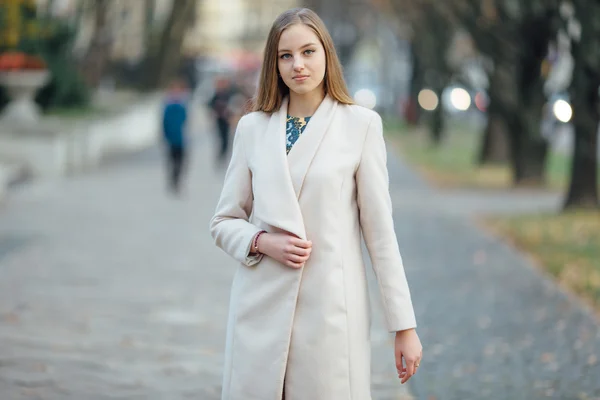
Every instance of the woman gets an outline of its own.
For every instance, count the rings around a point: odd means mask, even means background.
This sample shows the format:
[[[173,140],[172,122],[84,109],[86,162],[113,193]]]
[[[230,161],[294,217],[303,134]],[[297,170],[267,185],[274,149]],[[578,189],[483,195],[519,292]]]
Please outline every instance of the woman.
[[[395,347],[396,365],[403,384],[412,376],[419,364],[422,352],[409,291],[393,226],[381,118],[374,112],[351,103],[331,37],[319,17],[309,9],[292,9],[279,16],[269,33],[254,111],[240,119],[234,140],[233,153],[215,215],[211,222],[211,232],[216,244],[240,263],[233,282],[226,345],[226,357],[222,399],[230,400],[327,400],[370,400],[369,300],[361,247],[361,231],[379,281],[389,331],[396,332]]]

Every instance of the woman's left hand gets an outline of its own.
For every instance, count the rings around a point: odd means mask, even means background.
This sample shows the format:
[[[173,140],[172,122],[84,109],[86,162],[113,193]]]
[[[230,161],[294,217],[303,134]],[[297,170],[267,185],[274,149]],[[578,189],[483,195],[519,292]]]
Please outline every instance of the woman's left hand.
[[[406,383],[416,372],[422,359],[422,346],[415,329],[410,329],[396,332],[395,343],[395,357],[398,374],[402,384]]]

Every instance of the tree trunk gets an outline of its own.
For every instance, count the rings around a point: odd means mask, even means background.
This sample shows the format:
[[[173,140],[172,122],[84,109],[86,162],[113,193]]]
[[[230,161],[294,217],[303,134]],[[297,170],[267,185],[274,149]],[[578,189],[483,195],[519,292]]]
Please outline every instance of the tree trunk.
[[[147,53],[150,48],[152,40],[153,30],[154,17],[156,4],[156,0],[144,0],[144,24],[143,28],[144,34],[144,46]]]
[[[543,81],[539,73],[539,62],[537,58],[525,53],[526,49],[506,48],[502,51],[508,55],[496,68],[498,68],[499,87],[503,90],[497,90],[495,100],[499,101],[494,105],[507,123],[509,140],[509,150],[514,186],[543,186],[545,182],[544,172],[548,149],[548,144],[541,134],[541,125],[542,109],[545,102],[545,97],[543,91]],[[515,60],[511,64],[510,59]]]
[[[87,84],[92,87],[97,87],[101,80],[109,62],[110,54],[110,49],[112,41],[111,34],[108,29],[107,23],[108,9],[110,2],[107,0],[94,0],[94,34],[88,50],[82,62],[82,74]]]
[[[479,165],[508,163],[509,159],[509,142],[506,122],[499,111],[498,102],[498,90],[507,90],[502,85],[500,81],[502,77],[500,68],[495,68],[490,77],[489,95],[490,103],[487,112],[487,124],[481,142],[477,162]]]
[[[413,39],[411,46],[411,67],[412,71],[409,92],[409,96],[407,104],[405,105],[404,116],[407,123],[411,125],[417,125],[420,119],[421,111],[418,101],[418,94],[423,88],[424,73],[422,64],[418,54],[415,48],[416,45],[414,41],[419,39]]]
[[[517,155],[514,159],[513,181],[516,186],[530,186],[539,187],[545,185],[545,167],[548,151],[548,143],[542,139],[537,140],[530,140],[516,141],[520,144],[513,149]]]
[[[185,33],[191,20],[190,16],[195,9],[195,2],[198,0],[177,0],[173,5],[169,17],[162,33],[159,48],[157,53],[153,59],[152,67],[149,72],[149,86],[159,88],[164,87],[167,83],[176,73],[181,60],[181,49],[184,39]]]
[[[595,127],[580,121],[575,121],[574,151],[572,159],[571,176],[569,188],[564,205],[564,209],[573,209],[578,208],[595,209],[599,207],[598,186],[598,173],[597,175],[598,161],[597,155],[598,149],[598,136],[597,131],[598,121],[596,121]]]
[[[539,127],[526,122],[533,120],[535,117],[523,110],[523,115],[515,115],[510,124],[509,122],[510,136],[510,148],[513,177],[513,184],[516,186],[533,186],[537,187],[545,185],[545,166],[549,147],[547,141],[539,135]]]
[[[443,137],[445,123],[443,107],[442,107],[441,102],[436,109],[432,112],[430,124],[430,137],[432,146],[437,147],[441,144]],[[437,90],[436,93],[441,100],[441,96],[442,90]]]
[[[573,76],[570,89],[573,106],[574,141],[570,184],[564,204],[564,209],[574,209],[578,208],[593,209],[599,209],[598,182],[598,130],[600,119],[598,89],[600,82],[599,63],[600,53],[598,49],[598,37],[600,30],[596,22],[600,11],[600,5],[577,1],[575,3],[577,19],[582,27],[581,40],[572,42],[572,53],[574,60]]]
[[[499,113],[489,110],[487,122],[481,143],[477,163],[480,165],[491,165],[506,164],[509,160],[509,143],[506,123],[503,118]]]

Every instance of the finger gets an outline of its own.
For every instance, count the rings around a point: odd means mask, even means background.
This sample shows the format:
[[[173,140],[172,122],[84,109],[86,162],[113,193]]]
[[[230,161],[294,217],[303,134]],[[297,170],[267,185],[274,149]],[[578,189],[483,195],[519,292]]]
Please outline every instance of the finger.
[[[396,366],[398,373],[401,373],[402,371],[406,371],[406,369],[403,364],[403,360],[402,353],[400,353],[396,355]]]
[[[289,261],[285,264],[289,267],[292,268],[297,269],[301,268],[304,264],[303,262],[295,262]]]
[[[300,256],[293,254],[289,255],[288,255],[287,259],[292,262],[295,263],[303,263],[306,261],[307,257]]]
[[[295,246],[289,251],[293,254],[300,256],[307,257],[310,255],[311,251],[311,249],[309,248],[303,248]]]
[[[407,372],[406,376],[403,378],[401,383],[405,383],[406,382],[414,375],[415,369],[414,364],[415,366],[415,361],[414,359],[410,360],[405,359],[406,364],[406,368]]]
[[[312,246],[312,242],[310,241],[299,239],[300,238],[291,237],[290,239],[290,243],[295,246],[302,248],[311,248]]]

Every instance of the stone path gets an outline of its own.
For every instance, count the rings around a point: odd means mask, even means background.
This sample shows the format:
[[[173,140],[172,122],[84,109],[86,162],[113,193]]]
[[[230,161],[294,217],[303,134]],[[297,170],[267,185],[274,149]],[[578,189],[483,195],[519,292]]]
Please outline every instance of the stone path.
[[[561,198],[552,194],[540,196],[525,192],[497,196],[472,192],[442,192],[428,188],[411,171],[396,160],[393,164],[392,190],[395,206],[396,230],[407,270],[419,323],[419,333],[425,349],[419,373],[411,382],[411,390],[416,398],[425,400],[504,399],[524,400],[545,399],[600,399],[600,327],[598,321],[581,303],[557,288],[553,281],[514,250],[478,228],[469,218],[482,212],[501,213],[559,209]]]

